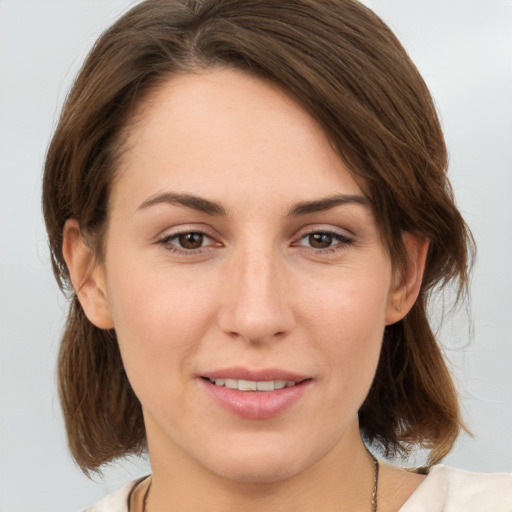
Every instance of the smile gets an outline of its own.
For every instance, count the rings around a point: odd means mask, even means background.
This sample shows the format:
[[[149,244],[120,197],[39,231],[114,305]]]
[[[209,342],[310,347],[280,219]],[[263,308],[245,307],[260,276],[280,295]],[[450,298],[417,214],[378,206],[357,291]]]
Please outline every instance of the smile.
[[[297,382],[293,380],[278,380],[256,381],[226,378],[215,378],[217,379],[210,378],[209,381],[216,386],[225,387],[242,391],[260,391],[267,392],[295,386]]]
[[[314,379],[287,372],[269,370],[260,372],[237,369],[231,369],[226,371],[219,371],[209,375],[203,376],[200,380],[203,384],[202,388],[211,399],[223,409],[234,415],[244,419],[257,420],[269,419],[280,415],[297,404],[313,385]]]

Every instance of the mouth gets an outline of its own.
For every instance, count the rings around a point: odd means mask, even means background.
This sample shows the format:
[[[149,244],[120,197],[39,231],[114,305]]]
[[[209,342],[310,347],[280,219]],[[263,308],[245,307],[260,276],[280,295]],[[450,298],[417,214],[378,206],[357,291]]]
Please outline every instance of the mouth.
[[[279,416],[300,402],[303,396],[307,394],[313,382],[313,378],[278,370],[251,371],[238,368],[233,368],[214,372],[207,375],[202,375],[200,380],[204,383],[203,389],[212,400],[230,413],[245,419],[256,420],[270,419]]]
[[[293,387],[300,383],[311,379],[302,379],[298,381],[294,380],[260,380],[258,381],[252,380],[225,378],[214,378],[202,377],[215,386],[224,387],[245,392],[257,391],[262,392],[267,392],[282,389],[286,387]]]

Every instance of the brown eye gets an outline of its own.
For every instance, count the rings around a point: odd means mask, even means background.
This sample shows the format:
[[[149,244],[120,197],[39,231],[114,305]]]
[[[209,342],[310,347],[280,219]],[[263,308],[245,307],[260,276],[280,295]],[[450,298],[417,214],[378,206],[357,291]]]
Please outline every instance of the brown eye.
[[[182,248],[191,250],[201,248],[203,244],[204,240],[204,235],[201,233],[189,232],[191,233],[183,233],[178,236],[178,240],[179,244]]]
[[[312,231],[303,235],[300,239],[298,244],[311,249],[316,250],[318,254],[325,254],[344,250],[353,243],[353,240],[345,235],[334,231],[326,231],[320,230],[318,231]]]
[[[214,248],[218,248],[223,245],[217,242],[205,233],[200,231],[184,231],[182,232],[165,236],[158,241],[158,245],[171,252],[183,256],[190,256],[198,254],[202,254]]]
[[[333,236],[327,233],[313,233],[308,235],[308,240],[309,246],[313,248],[320,249],[327,248],[331,246],[333,242]]]

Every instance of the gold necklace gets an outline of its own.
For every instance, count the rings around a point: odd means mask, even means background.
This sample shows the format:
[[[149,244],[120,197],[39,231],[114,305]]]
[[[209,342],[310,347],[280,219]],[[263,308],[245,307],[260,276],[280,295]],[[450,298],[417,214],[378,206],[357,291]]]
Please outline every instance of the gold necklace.
[[[374,464],[374,479],[372,492],[371,505],[371,512],[377,512],[377,497],[378,491],[379,469],[379,463],[377,459],[370,453]],[[147,512],[146,508],[149,495],[151,488],[152,482],[152,478],[151,478],[147,489],[143,497],[143,505],[142,512]]]
[[[378,459],[377,459],[369,452],[372,459],[374,463],[374,481],[372,493],[371,506],[371,512],[377,512],[377,497],[378,491],[379,469],[379,464]]]

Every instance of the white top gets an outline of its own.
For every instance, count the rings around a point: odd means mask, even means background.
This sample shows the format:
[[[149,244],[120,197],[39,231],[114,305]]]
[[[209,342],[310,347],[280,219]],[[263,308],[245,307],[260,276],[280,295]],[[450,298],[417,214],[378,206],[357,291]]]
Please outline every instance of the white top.
[[[425,479],[398,512],[512,512],[512,474],[502,473],[488,474],[471,472],[447,467],[442,464],[432,467]],[[84,512],[128,512],[128,499],[131,491],[141,479],[128,483],[117,491],[109,495],[92,507],[87,508]]]

